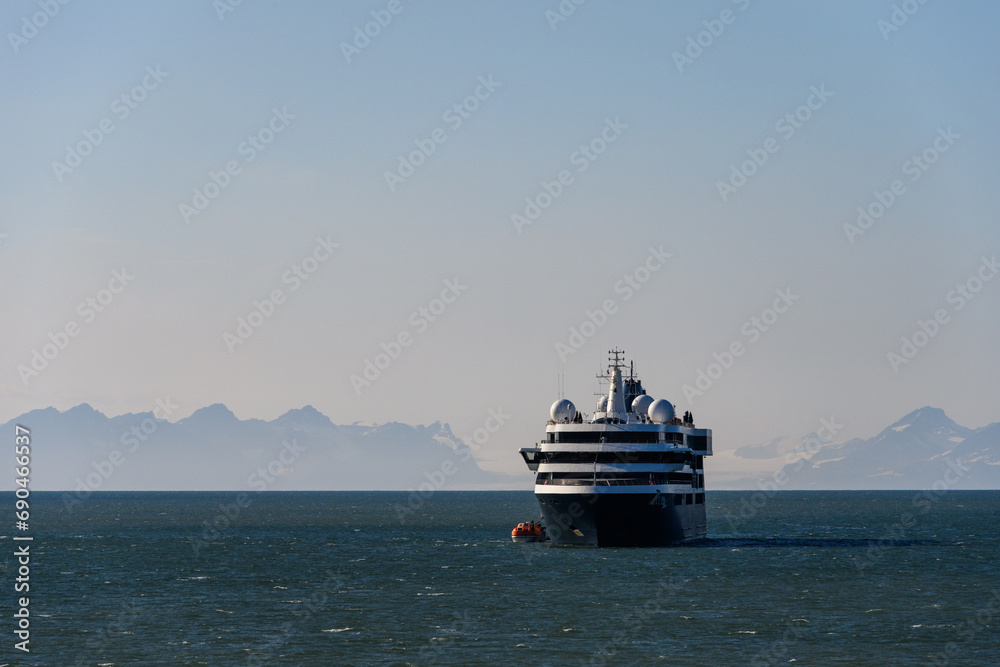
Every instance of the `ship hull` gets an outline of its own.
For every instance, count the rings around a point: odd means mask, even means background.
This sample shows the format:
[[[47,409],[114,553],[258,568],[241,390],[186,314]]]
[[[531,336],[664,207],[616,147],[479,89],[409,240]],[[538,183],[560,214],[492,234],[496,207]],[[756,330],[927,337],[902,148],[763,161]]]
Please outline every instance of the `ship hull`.
[[[707,532],[705,504],[674,504],[679,499],[672,493],[608,493],[554,494],[536,493],[548,535],[553,543],[605,547],[668,546],[704,538]],[[692,494],[677,494],[682,503]]]

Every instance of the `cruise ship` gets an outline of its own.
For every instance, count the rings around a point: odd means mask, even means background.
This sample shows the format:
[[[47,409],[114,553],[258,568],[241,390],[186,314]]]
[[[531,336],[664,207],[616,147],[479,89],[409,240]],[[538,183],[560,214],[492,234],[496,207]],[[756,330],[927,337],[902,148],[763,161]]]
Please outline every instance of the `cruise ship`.
[[[540,507],[546,531],[552,543],[599,546],[667,546],[706,537],[706,527],[703,457],[712,455],[712,430],[696,428],[690,411],[678,418],[671,402],[647,395],[631,364],[623,364],[623,350],[610,350],[608,372],[599,376],[607,386],[607,393],[601,393],[595,410],[588,418],[564,397],[552,404],[545,439],[533,447],[519,449],[529,469],[536,473],[534,492]]]

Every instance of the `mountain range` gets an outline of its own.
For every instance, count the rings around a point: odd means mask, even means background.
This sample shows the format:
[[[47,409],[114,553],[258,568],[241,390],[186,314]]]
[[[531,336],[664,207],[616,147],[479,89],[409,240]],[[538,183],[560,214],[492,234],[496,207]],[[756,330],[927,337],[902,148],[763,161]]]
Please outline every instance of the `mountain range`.
[[[945,487],[951,489],[1000,489],[1000,421],[975,430],[954,423],[941,409],[927,406],[911,412],[869,439],[855,438],[841,443],[825,442],[814,433],[797,439],[777,438],[763,444],[740,447],[730,453],[732,459],[742,460],[754,473],[729,478],[714,488],[847,489],[925,489]],[[711,467],[706,473],[711,478]]]
[[[108,417],[85,403],[61,412],[52,407],[28,412],[4,424],[4,432],[13,434],[16,423],[31,429],[31,489],[72,491],[82,498],[91,491],[128,490],[374,490],[531,488],[530,474],[505,474],[481,470],[470,447],[454,435],[446,423],[415,426],[399,423],[337,425],[312,406],[291,410],[271,421],[240,420],[222,403],[205,407],[176,422],[165,421],[152,412]],[[835,442],[823,430],[798,438],[777,437],[765,443],[723,449],[717,439],[715,455],[705,461],[709,489],[925,489],[946,483],[947,488],[1000,489],[1000,422],[973,430],[957,424],[939,408],[925,407],[912,412],[871,438]],[[4,475],[0,490],[13,490],[12,478]]]
[[[224,404],[213,404],[173,423],[159,418],[152,412],[108,417],[85,403],[62,412],[50,407],[25,413],[3,426],[13,435],[15,423],[30,429],[32,490],[70,490],[82,497],[91,491],[126,490],[341,490],[476,489],[525,487],[524,480],[508,481],[513,476],[481,470],[468,446],[453,434],[448,424],[410,425],[399,423],[337,425],[311,406],[289,411],[272,421],[238,419]],[[14,489],[9,474],[0,483],[1,490]]]

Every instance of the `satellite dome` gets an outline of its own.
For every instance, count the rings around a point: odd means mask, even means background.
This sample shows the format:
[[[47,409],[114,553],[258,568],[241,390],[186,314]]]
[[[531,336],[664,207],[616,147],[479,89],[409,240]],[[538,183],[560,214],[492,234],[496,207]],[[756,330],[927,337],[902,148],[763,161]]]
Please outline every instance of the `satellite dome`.
[[[576,409],[573,403],[567,399],[560,399],[551,405],[550,412],[551,419],[556,423],[570,423],[576,418]]]
[[[655,401],[651,396],[644,394],[635,397],[632,402],[631,407],[633,412],[638,415],[647,415],[649,405]]]
[[[597,412],[605,412],[607,408],[607,395],[601,395],[597,403]]]
[[[668,401],[664,399],[657,399],[648,406],[648,415],[651,421],[655,423],[666,423],[674,419],[675,415],[674,406]]]

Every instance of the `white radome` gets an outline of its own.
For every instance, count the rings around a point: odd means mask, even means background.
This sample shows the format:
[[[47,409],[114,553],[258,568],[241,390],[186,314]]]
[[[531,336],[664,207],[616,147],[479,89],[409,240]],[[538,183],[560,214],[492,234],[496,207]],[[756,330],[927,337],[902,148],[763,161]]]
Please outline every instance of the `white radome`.
[[[573,403],[567,399],[560,399],[552,404],[550,411],[551,420],[557,423],[570,423],[576,418],[576,409]]]
[[[668,401],[664,399],[657,399],[648,406],[648,415],[651,421],[655,423],[666,423],[674,419],[675,415],[674,406]]]
[[[601,395],[598,400],[597,405],[597,412],[606,412],[607,406],[607,395]]]
[[[647,415],[649,405],[655,401],[651,396],[644,394],[634,397],[631,405],[632,409],[632,412],[638,415]]]

